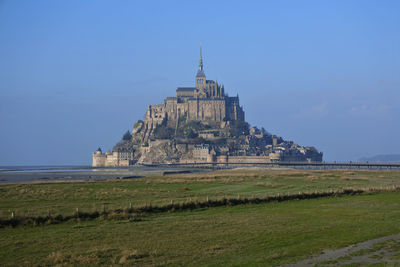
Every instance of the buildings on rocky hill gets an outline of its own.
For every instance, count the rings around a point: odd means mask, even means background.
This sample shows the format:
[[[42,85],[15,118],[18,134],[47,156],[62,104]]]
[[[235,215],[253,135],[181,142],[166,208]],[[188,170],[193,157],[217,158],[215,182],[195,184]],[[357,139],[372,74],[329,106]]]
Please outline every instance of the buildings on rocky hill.
[[[235,121],[237,120],[244,121],[244,113],[242,107],[239,106],[239,97],[230,97],[225,94],[223,85],[211,80],[207,80],[203,70],[202,56],[200,51],[200,60],[195,82],[196,87],[179,87],[177,88],[175,97],[167,97],[163,104],[149,106],[146,112],[144,121],[145,141],[147,141],[154,129],[165,121],[169,127],[174,128],[180,119],[184,118],[185,122],[192,121],[200,121],[205,124],[219,128],[224,121]]]
[[[200,59],[194,87],[181,87],[177,88],[175,97],[167,97],[163,104],[149,105],[145,114],[144,121],[140,120],[134,124],[132,133],[127,135],[115,146],[111,152],[104,153],[99,149],[92,154],[94,167],[121,166],[127,166],[137,163],[217,163],[221,164],[232,163],[256,163],[286,161],[300,161],[317,162],[322,161],[322,154],[313,147],[302,147],[291,141],[285,141],[281,138],[270,134],[263,129],[252,128],[246,123],[243,109],[239,103],[239,96],[231,97],[226,94],[224,86],[212,80],[207,80],[204,73],[202,56],[200,51]]]

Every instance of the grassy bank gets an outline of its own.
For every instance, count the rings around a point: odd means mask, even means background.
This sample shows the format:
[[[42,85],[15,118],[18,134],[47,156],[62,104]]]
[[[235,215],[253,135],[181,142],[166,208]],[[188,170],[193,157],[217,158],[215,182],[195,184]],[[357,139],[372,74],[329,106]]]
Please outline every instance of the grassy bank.
[[[42,227],[21,227],[0,229],[0,265],[71,264],[116,264],[121,263],[147,265],[179,264],[186,265],[255,265],[264,266],[281,264],[295,261],[320,252],[324,249],[331,249],[382,236],[400,232],[400,193],[381,193],[370,195],[359,195],[336,198],[324,198],[308,200],[269,203],[255,205],[251,204],[228,207],[221,207],[180,212],[147,214],[141,221],[123,220],[99,220],[76,222],[70,222]]]
[[[10,218],[13,212],[15,216],[32,217],[39,216],[58,215],[69,216],[77,211],[92,213],[98,211],[122,209],[140,207],[152,205],[167,205],[171,203],[183,203],[191,201],[203,202],[207,199],[236,198],[253,198],[278,195],[316,192],[326,192],[330,190],[340,190],[345,188],[362,189],[374,188],[378,189],[396,186],[400,186],[400,171],[326,171],[263,170],[245,170],[221,171],[210,173],[177,175],[158,177],[150,177],[137,179],[96,182],[69,182],[30,184],[18,184],[0,185],[0,218],[5,219]]]

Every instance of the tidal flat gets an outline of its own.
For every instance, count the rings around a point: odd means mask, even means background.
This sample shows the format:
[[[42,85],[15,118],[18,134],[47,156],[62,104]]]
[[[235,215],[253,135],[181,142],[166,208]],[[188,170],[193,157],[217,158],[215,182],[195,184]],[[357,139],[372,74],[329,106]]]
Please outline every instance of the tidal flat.
[[[0,219],[9,219],[12,213],[16,218],[43,216],[72,215],[78,208],[80,212],[108,211],[147,206],[159,206],[176,203],[201,202],[222,199],[247,198],[326,192],[345,189],[361,189],[369,193],[341,196],[254,204],[230,205],[165,212],[142,212],[129,218],[100,216],[94,219],[73,219],[58,223],[23,225],[0,228],[0,265],[116,265],[120,264],[133,265],[246,265],[273,266],[297,262],[319,254],[325,249],[336,249],[371,239],[400,233],[400,171],[306,170],[249,169],[225,170],[203,173],[155,176],[133,179],[121,179],[102,181],[58,182],[8,184],[0,185]]]
[[[103,168],[93,168],[89,166],[4,166],[0,167],[0,184],[27,183],[59,182],[72,181],[103,181],[113,179],[128,179],[152,176],[162,176],[169,173],[195,173],[212,171],[211,169],[191,168],[175,168],[152,166],[148,166],[136,165],[138,166]]]

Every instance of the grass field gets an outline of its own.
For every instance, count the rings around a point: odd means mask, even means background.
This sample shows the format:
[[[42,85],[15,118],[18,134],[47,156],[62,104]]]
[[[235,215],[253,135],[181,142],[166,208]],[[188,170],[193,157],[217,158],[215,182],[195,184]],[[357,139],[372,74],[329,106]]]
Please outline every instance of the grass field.
[[[226,265],[271,266],[295,262],[319,253],[324,249],[338,248],[373,238],[400,233],[400,192],[392,192],[280,202],[220,207],[170,212],[141,214],[140,218],[133,220],[107,220],[100,218],[88,221],[71,220],[67,222],[42,226],[28,226],[8,227],[0,229],[0,265],[81,265],[96,264],[115,265],[119,264],[134,265],[202,265],[215,266]],[[217,198],[223,196],[258,196],[348,188],[375,188],[388,187],[400,184],[400,172],[378,171],[324,171],[238,170],[201,174],[158,177],[121,181],[7,185],[0,186],[0,201],[2,216],[8,216],[10,211],[15,211],[18,216],[47,214],[49,208],[53,214],[72,214],[76,207],[90,210],[101,209],[102,203],[108,203],[109,208],[120,208],[129,205],[142,205],[149,202],[161,204],[172,201],[186,201],[191,198]]]
[[[53,215],[71,215],[78,207],[80,211],[90,212],[103,210],[104,206],[109,210],[153,204],[163,204],[202,200],[225,197],[247,197],[306,192],[325,191],[334,189],[351,188],[355,189],[364,188],[378,188],[394,186],[400,186],[400,171],[314,171],[268,170],[244,170],[220,171],[209,173],[155,177],[150,177],[138,179],[97,182],[76,182],[28,184],[20,184],[0,185],[0,218],[9,218],[12,212],[18,216],[46,216],[49,212]]]

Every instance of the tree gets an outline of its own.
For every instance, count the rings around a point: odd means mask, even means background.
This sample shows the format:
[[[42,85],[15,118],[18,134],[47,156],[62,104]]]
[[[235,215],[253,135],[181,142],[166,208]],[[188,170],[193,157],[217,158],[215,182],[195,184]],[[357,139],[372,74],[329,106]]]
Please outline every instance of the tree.
[[[263,126],[261,129],[261,131],[263,134],[264,135],[270,136],[271,135],[268,131],[267,132]]]
[[[129,130],[127,130],[127,132],[123,135],[122,140],[127,141],[131,140],[132,136]]]
[[[193,121],[185,122],[187,121],[183,121],[179,123],[177,131],[177,136],[187,138],[195,138],[198,136],[198,132],[204,130],[211,128],[209,125],[205,125],[203,124],[199,121]]]
[[[139,120],[134,124],[134,128],[136,128],[144,124],[145,123],[141,120]]]
[[[229,135],[231,136],[235,136],[237,137],[241,135],[248,135],[250,127],[248,123],[243,121],[237,120],[233,120],[229,126]]]
[[[158,139],[169,139],[173,138],[174,130],[171,128],[166,126],[160,125],[158,125],[155,129],[153,133],[155,138]]]

